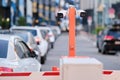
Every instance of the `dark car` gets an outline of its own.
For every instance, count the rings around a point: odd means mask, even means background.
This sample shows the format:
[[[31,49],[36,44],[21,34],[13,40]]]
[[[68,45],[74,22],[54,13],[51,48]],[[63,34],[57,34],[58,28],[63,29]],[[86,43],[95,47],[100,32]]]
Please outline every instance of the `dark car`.
[[[118,27],[111,27],[113,28],[106,29],[101,32],[97,37],[97,45],[98,51],[104,54],[109,53],[117,54],[115,53],[118,51],[120,51],[120,28]]]

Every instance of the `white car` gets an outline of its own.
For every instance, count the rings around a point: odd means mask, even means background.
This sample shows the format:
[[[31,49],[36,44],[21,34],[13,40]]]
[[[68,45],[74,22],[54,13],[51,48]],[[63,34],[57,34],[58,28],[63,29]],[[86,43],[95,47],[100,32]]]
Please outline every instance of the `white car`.
[[[49,27],[51,28],[55,36],[55,40],[56,39],[61,35],[61,29],[57,26],[53,26]]]
[[[5,34],[9,35],[7,34],[12,35],[16,35],[22,38],[25,43],[27,44],[30,49],[30,50],[35,52],[37,56],[36,55],[36,59],[41,63],[41,52],[35,41],[34,37],[33,36],[30,32],[22,31],[14,31],[4,30],[0,30],[0,34]]]
[[[61,35],[61,31],[59,27],[57,26],[53,26],[49,27],[53,30],[56,30],[58,35]]]
[[[37,55],[33,52],[31,52],[27,45],[25,43],[20,37],[11,35],[10,37],[10,35],[6,35],[0,34],[0,66],[3,71],[7,68],[8,69],[14,70],[12,71],[15,72],[39,72],[41,68],[41,65],[34,57]]]
[[[51,28],[49,27],[47,27],[37,26],[38,29],[42,31],[43,30],[47,31],[47,35],[46,35],[48,38],[52,49],[54,47],[55,37],[55,35],[53,33]]]
[[[34,37],[35,40],[37,44],[41,51],[41,63],[44,64],[46,59],[46,55],[48,51],[48,43],[44,38],[42,35],[41,30],[40,32],[39,28],[35,27],[28,27],[20,26],[18,27],[12,27],[11,29],[12,31],[16,30],[21,31],[26,31],[31,32]]]
[[[26,44],[27,44],[31,51],[34,51],[36,53],[37,57],[36,57],[39,62],[41,62],[41,52],[35,41],[34,37],[33,36],[30,32],[22,31],[15,31],[11,32],[11,34],[16,35],[21,37]]]

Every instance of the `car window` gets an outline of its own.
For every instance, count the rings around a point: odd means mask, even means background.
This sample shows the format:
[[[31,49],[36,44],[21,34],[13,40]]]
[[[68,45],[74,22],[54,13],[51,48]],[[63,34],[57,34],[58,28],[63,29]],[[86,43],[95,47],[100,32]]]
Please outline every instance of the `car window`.
[[[31,33],[29,37],[30,37],[29,43],[32,44],[36,44],[35,40],[32,34]]]
[[[30,51],[28,48],[29,47],[25,47],[27,46],[23,43],[25,42],[19,41],[18,41],[15,46],[16,47],[16,51],[19,57],[21,58],[25,58],[29,57]]]
[[[45,30],[40,30],[42,36],[45,40],[46,34]]]
[[[28,31],[28,32],[32,33],[33,36],[36,36],[37,35],[37,31],[36,30],[26,29],[11,29],[14,30],[20,31],[20,30],[24,31]]]
[[[16,35],[20,36],[23,40],[24,42],[28,42],[28,35],[26,34],[19,34],[21,33],[17,34]]]
[[[23,58],[24,52],[23,48],[20,42],[17,42],[15,45],[16,50],[17,54],[20,58]]]
[[[0,58],[7,58],[8,46],[8,41],[4,40],[0,40]]]
[[[120,29],[111,29],[108,31],[108,35],[119,35],[120,37]]]

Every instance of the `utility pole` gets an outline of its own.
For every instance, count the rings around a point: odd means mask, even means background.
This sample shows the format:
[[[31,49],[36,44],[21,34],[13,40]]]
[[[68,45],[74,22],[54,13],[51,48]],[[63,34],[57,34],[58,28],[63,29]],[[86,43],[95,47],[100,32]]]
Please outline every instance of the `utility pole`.
[[[94,0],[94,19],[95,27],[97,27],[98,23],[97,18],[98,14],[97,14],[98,2],[97,0]]]

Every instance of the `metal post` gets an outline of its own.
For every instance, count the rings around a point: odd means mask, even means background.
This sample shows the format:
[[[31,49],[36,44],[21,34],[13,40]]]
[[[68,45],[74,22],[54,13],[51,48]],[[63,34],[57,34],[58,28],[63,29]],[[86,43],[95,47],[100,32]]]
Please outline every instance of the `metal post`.
[[[98,23],[97,19],[98,15],[97,12],[98,14],[97,9],[98,5],[98,1],[96,0],[94,0],[94,17],[95,29],[97,27]]]
[[[76,24],[75,19],[76,11],[74,7],[70,7],[69,10],[68,14],[69,13],[68,15],[69,19],[69,57],[74,57],[75,55],[75,22]]]

